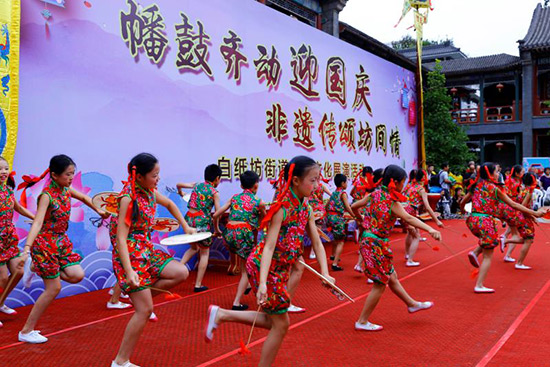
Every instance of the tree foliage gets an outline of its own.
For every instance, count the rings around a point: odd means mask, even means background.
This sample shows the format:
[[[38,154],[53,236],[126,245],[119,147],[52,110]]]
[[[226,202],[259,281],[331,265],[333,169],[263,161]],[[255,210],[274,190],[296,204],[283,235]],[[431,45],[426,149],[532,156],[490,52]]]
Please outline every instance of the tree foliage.
[[[464,168],[467,162],[475,159],[475,155],[469,151],[467,144],[468,137],[464,129],[452,120],[450,112],[451,106],[451,97],[448,93],[445,84],[446,80],[445,75],[441,73],[442,68],[438,60],[434,69],[427,74],[427,90],[425,91],[424,106],[425,137],[427,162],[434,164],[437,167],[441,167],[441,164],[446,162],[450,164],[452,170],[456,172],[461,172]]]
[[[416,48],[416,39],[410,35],[404,35],[400,40],[396,41],[392,41],[390,44],[393,49],[397,50],[401,50],[413,48]],[[454,46],[453,40],[448,38],[443,40],[433,40],[423,39],[423,46],[434,45],[448,44],[449,45]]]

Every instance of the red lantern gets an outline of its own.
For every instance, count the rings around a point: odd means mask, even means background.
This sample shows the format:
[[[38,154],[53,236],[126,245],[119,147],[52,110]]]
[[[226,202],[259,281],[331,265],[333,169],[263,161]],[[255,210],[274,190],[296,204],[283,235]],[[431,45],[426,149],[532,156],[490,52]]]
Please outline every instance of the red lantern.
[[[413,100],[412,99],[409,103],[409,112],[408,110],[409,124],[411,126],[415,126],[417,121],[417,117],[416,102]]]

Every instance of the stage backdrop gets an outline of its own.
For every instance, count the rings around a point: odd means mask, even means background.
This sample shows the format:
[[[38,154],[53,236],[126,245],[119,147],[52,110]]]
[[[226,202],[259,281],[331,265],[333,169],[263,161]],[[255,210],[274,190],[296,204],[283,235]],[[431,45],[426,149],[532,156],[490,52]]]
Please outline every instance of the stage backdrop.
[[[415,121],[415,82],[413,73],[326,34],[252,0],[186,0],[98,1],[28,0],[22,6],[20,81],[20,127],[14,167],[19,174],[39,174],[46,168],[51,155],[66,153],[77,162],[78,175],[74,187],[90,195],[105,190],[119,190],[130,158],[138,152],[151,152],[160,159],[162,179],[158,189],[169,196],[185,211],[185,203],[170,190],[179,181],[202,181],[205,165],[216,162],[222,167],[224,180],[219,187],[223,202],[240,190],[238,175],[246,169],[256,170],[262,178],[259,195],[270,202],[273,192],[267,180],[276,178],[281,168],[292,156],[306,154],[319,161],[326,179],[339,172],[354,176],[364,164],[379,168],[393,162],[407,169],[416,166],[417,144]],[[96,228],[90,221],[94,213],[74,202],[69,233],[77,251],[83,255],[86,278],[81,284],[64,286],[61,296],[102,288],[113,283],[108,237],[106,227]],[[19,287],[10,300],[12,306],[34,302],[42,283],[35,278],[30,289]],[[32,210],[43,183],[31,189],[29,202]],[[212,257],[223,258],[228,254],[219,242],[213,249]],[[29,228],[20,217],[18,223],[22,240]],[[185,248],[170,248],[180,257]]]

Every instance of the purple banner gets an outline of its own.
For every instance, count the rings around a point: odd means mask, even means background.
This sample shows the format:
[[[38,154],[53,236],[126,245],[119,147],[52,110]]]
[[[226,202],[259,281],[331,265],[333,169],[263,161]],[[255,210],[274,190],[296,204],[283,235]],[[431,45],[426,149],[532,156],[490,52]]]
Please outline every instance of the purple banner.
[[[22,4],[20,85],[20,126],[14,166],[18,173],[41,174],[53,154],[66,153],[74,159],[81,173],[80,188],[92,195],[103,190],[119,190],[126,175],[126,164],[134,154],[144,151],[154,153],[161,161],[161,192],[168,194],[185,211],[185,202],[167,190],[180,181],[202,181],[204,167],[211,163],[219,163],[225,177],[219,188],[223,202],[240,189],[237,175],[247,169],[256,170],[262,178],[259,195],[269,202],[273,194],[267,179],[275,178],[285,161],[300,153],[311,156],[321,163],[326,179],[342,172],[353,177],[364,164],[378,168],[393,162],[407,169],[417,166],[417,127],[409,125],[409,107],[416,102],[413,73],[297,21],[255,1],[222,0],[137,2],[129,1],[94,1],[86,6],[81,2],[67,2],[64,7],[49,7],[46,21],[43,2],[27,1]],[[102,288],[113,280],[105,230],[98,231],[89,221],[92,211],[78,207],[83,214],[71,219],[70,235],[77,249],[97,268],[86,269],[86,281],[73,287],[75,292]],[[20,303],[30,303],[36,297],[20,286],[18,290],[29,297]],[[212,256],[226,257],[225,249],[221,246]],[[28,229],[20,219],[19,227]],[[30,202],[38,192],[30,193]]]

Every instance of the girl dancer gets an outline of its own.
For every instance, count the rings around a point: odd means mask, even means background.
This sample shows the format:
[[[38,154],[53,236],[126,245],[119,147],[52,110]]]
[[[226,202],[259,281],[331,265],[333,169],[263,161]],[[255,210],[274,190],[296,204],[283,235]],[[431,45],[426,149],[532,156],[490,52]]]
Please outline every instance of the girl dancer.
[[[119,285],[124,292],[130,295],[135,311],[127,326],[117,356],[110,366],[115,367],[128,367],[135,366],[129,359],[153,310],[153,302],[152,297],[159,293],[150,287],[164,290],[169,289],[183,282],[188,276],[187,266],[176,261],[167,254],[154,248],[150,239],[155,216],[157,203],[167,208],[180,224],[186,233],[196,233],[195,229],[189,226],[174,203],[156,190],[159,179],[160,168],[157,158],[147,153],[141,153],[134,157],[128,165],[129,178],[119,195],[118,214],[118,220],[112,224],[116,229],[116,245],[113,249],[113,266]]]
[[[75,190],[70,187],[75,174],[75,163],[71,158],[65,155],[56,155],[50,159],[49,168],[39,177],[29,178],[17,188],[24,188],[21,201],[26,204],[26,194],[25,190],[41,180],[49,173],[51,181],[43,190],[38,198],[37,211],[24,248],[24,261],[30,253],[33,262],[34,272],[42,278],[46,289],[40,296],[34,305],[23,328],[19,333],[19,341],[31,343],[45,343],[48,339],[40,334],[34,327],[43,313],[59,293],[61,289],[61,279],[70,283],[78,283],[83,279],[84,273],[80,265],[81,257],[73,251],[73,245],[66,233],[68,229],[71,207],[71,198],[79,200],[98,213],[101,217],[106,218],[109,214],[93,205],[91,198]]]
[[[393,254],[389,244],[389,237],[397,218],[412,226],[425,230],[435,239],[441,240],[440,233],[406,212],[400,203],[408,199],[401,194],[407,176],[406,172],[401,168],[395,165],[390,165],[385,169],[381,188],[363,199],[353,204],[352,209],[360,216],[360,208],[365,207],[364,230],[361,237],[360,248],[365,264],[365,273],[374,283],[358,320],[355,324],[355,330],[372,331],[382,330],[382,326],[371,323],[368,320],[386,288],[386,284],[406,304],[410,313],[432,308],[433,302],[419,302],[409,296],[399,281],[393,266]]]
[[[270,330],[262,349],[259,367],[266,367],[272,365],[289,326],[289,318],[287,312],[290,305],[290,296],[286,289],[292,264],[301,256],[303,238],[306,230],[312,241],[312,245],[320,264],[322,274],[334,282],[334,279],[329,276],[325,252],[320,240],[307,198],[311,195],[319,181],[319,167],[313,159],[303,156],[299,156],[292,159],[286,166],[284,171],[285,185],[277,199],[262,222],[261,228],[270,223],[265,236],[255,248],[247,261],[247,268],[253,289],[262,308],[262,312],[250,311],[235,311],[222,309],[211,304],[207,315],[206,341],[213,340],[213,331],[221,324],[227,322],[236,322],[250,325],[256,320],[255,325]]]
[[[11,172],[7,160],[0,156],[0,287],[3,291],[0,295],[0,312],[10,315],[14,315],[18,313],[4,304],[5,301],[10,293],[16,286],[23,275],[23,267],[27,255],[21,256],[18,245],[19,241],[13,221],[13,216],[14,210],[20,214],[34,220],[34,215],[20,204],[14,197],[14,192],[15,184],[13,176],[16,172]],[[9,279],[8,272],[14,279],[7,290],[6,288]],[[0,321],[0,328],[2,323]]]
[[[419,169],[411,171],[408,186],[405,195],[408,199],[408,205],[404,208],[407,213],[414,217],[418,217],[422,210],[422,209],[426,209],[438,227],[443,227],[442,223],[436,216],[429,204],[427,194],[424,187],[428,184],[427,175],[424,170]],[[406,247],[406,266],[411,267],[415,267],[420,265],[420,263],[413,260],[419,244],[420,238],[420,232],[415,226],[407,226]]]

